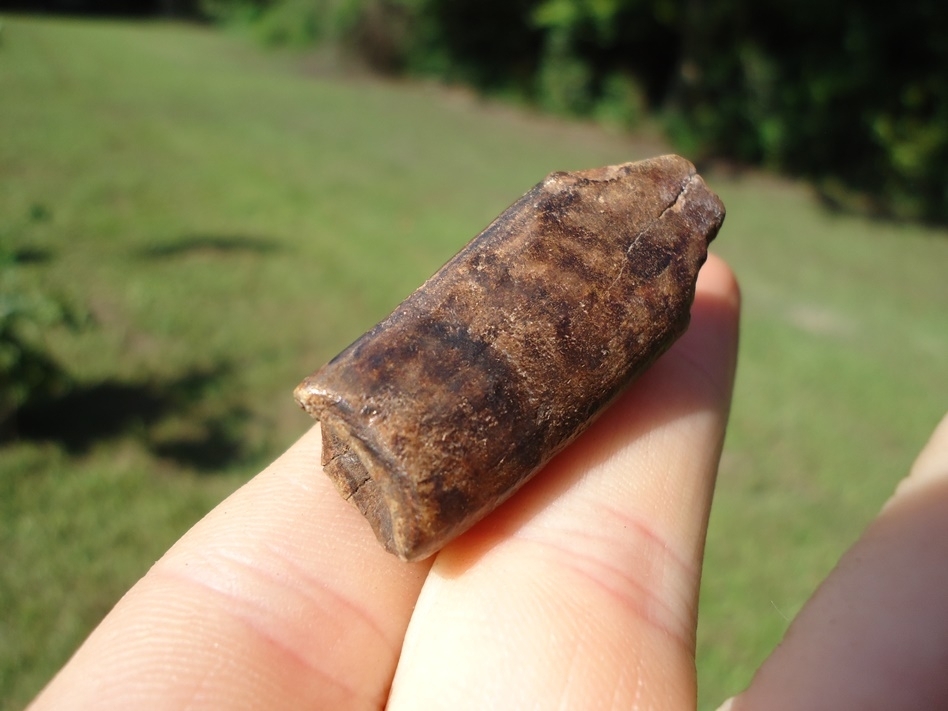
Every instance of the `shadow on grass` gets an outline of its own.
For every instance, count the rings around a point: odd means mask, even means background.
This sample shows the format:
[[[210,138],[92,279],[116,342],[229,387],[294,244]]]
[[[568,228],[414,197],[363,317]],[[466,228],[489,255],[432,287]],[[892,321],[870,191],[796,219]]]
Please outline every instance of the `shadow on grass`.
[[[248,416],[247,410],[226,408],[219,398],[210,397],[213,390],[219,390],[229,371],[224,365],[207,370],[195,370],[176,378],[143,382],[126,382],[115,380],[76,385],[64,394],[28,404],[16,412],[13,437],[20,440],[57,442],[72,454],[83,454],[99,442],[130,435],[139,438],[154,455],[203,471],[219,469],[246,457],[241,429]]]
[[[52,253],[49,249],[25,247],[16,249],[12,252],[13,261],[18,264],[32,264],[45,263],[51,261],[52,257]]]
[[[139,255],[146,258],[160,259],[195,253],[225,253],[246,252],[260,254],[278,251],[282,247],[277,241],[263,237],[247,235],[221,235],[193,234],[184,236],[173,242],[152,245],[139,250]]]

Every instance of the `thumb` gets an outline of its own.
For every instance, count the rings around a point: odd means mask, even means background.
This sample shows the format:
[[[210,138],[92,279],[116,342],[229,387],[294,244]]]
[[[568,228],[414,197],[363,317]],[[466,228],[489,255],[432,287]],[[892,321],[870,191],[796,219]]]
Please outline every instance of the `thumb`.
[[[763,664],[747,690],[724,705],[721,711],[776,711],[800,709],[836,711],[884,709],[888,711],[948,708],[948,579],[948,415],[940,423],[912,469],[883,510],[804,607],[787,632],[783,642]]]

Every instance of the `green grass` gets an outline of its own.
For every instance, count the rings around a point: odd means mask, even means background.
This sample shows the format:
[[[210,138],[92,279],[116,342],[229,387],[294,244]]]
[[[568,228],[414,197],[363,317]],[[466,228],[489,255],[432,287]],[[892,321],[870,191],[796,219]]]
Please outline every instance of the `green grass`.
[[[191,524],[309,426],[289,396],[297,381],[380,318],[502,209],[547,172],[640,158],[664,149],[647,138],[625,138],[587,126],[557,122],[431,87],[322,77],[298,58],[263,54],[236,38],[186,26],[43,20],[5,18],[0,38],[0,239],[36,257],[20,267],[20,278],[37,288],[56,291],[91,311],[97,325],[80,333],[37,333],[76,379],[77,389],[53,410],[34,413],[20,440],[0,448],[0,697],[17,709],[33,696],[128,586]],[[812,589],[883,502],[946,407],[947,373],[948,233],[827,213],[805,188],[756,174],[737,178],[710,174],[730,213],[716,247],[737,268],[746,300],[737,391],[708,544],[699,641],[701,708],[710,708],[746,683]],[[41,206],[51,217],[31,221]]]
[[[948,260],[948,234],[918,228],[877,223],[822,212],[803,187],[751,179],[718,186],[729,209],[726,230],[716,247],[739,271],[745,300],[736,395],[709,534],[699,633],[699,669],[704,687],[737,690],[747,683],[749,671],[781,637],[788,622],[885,500],[948,405],[948,321],[945,316],[948,288],[943,272]]]

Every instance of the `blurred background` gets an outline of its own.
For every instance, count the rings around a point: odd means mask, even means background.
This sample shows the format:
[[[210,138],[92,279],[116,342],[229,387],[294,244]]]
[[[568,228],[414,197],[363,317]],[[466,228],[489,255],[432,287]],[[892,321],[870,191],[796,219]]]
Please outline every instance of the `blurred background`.
[[[290,396],[296,383],[381,318],[497,214],[550,171],[588,168],[676,151],[693,160],[728,206],[727,222],[713,248],[736,268],[745,299],[736,394],[709,533],[698,644],[700,708],[709,710],[744,686],[813,589],[882,504],[948,406],[948,5],[936,0],[908,0],[877,13],[869,5],[835,0],[758,3],[741,0],[201,0],[0,2],[0,610],[0,707],[20,708],[35,694],[123,593],[177,537],[311,425]]]

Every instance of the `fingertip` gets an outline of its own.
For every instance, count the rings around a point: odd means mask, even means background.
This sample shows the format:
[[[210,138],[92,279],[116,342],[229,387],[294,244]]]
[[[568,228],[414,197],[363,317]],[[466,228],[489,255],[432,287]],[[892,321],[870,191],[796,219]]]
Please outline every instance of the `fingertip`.
[[[927,479],[948,477],[948,413],[940,421],[912,468],[911,478]]]
[[[673,376],[676,381],[688,373],[699,374],[714,385],[714,402],[724,405],[725,413],[730,399],[736,369],[739,334],[741,295],[737,279],[733,271],[725,261],[716,255],[711,253],[699,273],[689,328],[678,343],[674,345],[665,366],[684,360],[685,370]],[[661,372],[666,369],[660,362],[656,370]]]
[[[886,505],[887,508],[905,499],[910,495],[920,491],[927,490],[932,486],[948,480],[948,414],[946,414],[938,424],[915,461],[908,476],[899,483],[894,494]]]
[[[735,273],[724,259],[713,253],[709,253],[708,258],[699,273],[696,290],[696,298],[712,298],[731,308],[736,313],[740,310],[741,298],[740,286]]]

